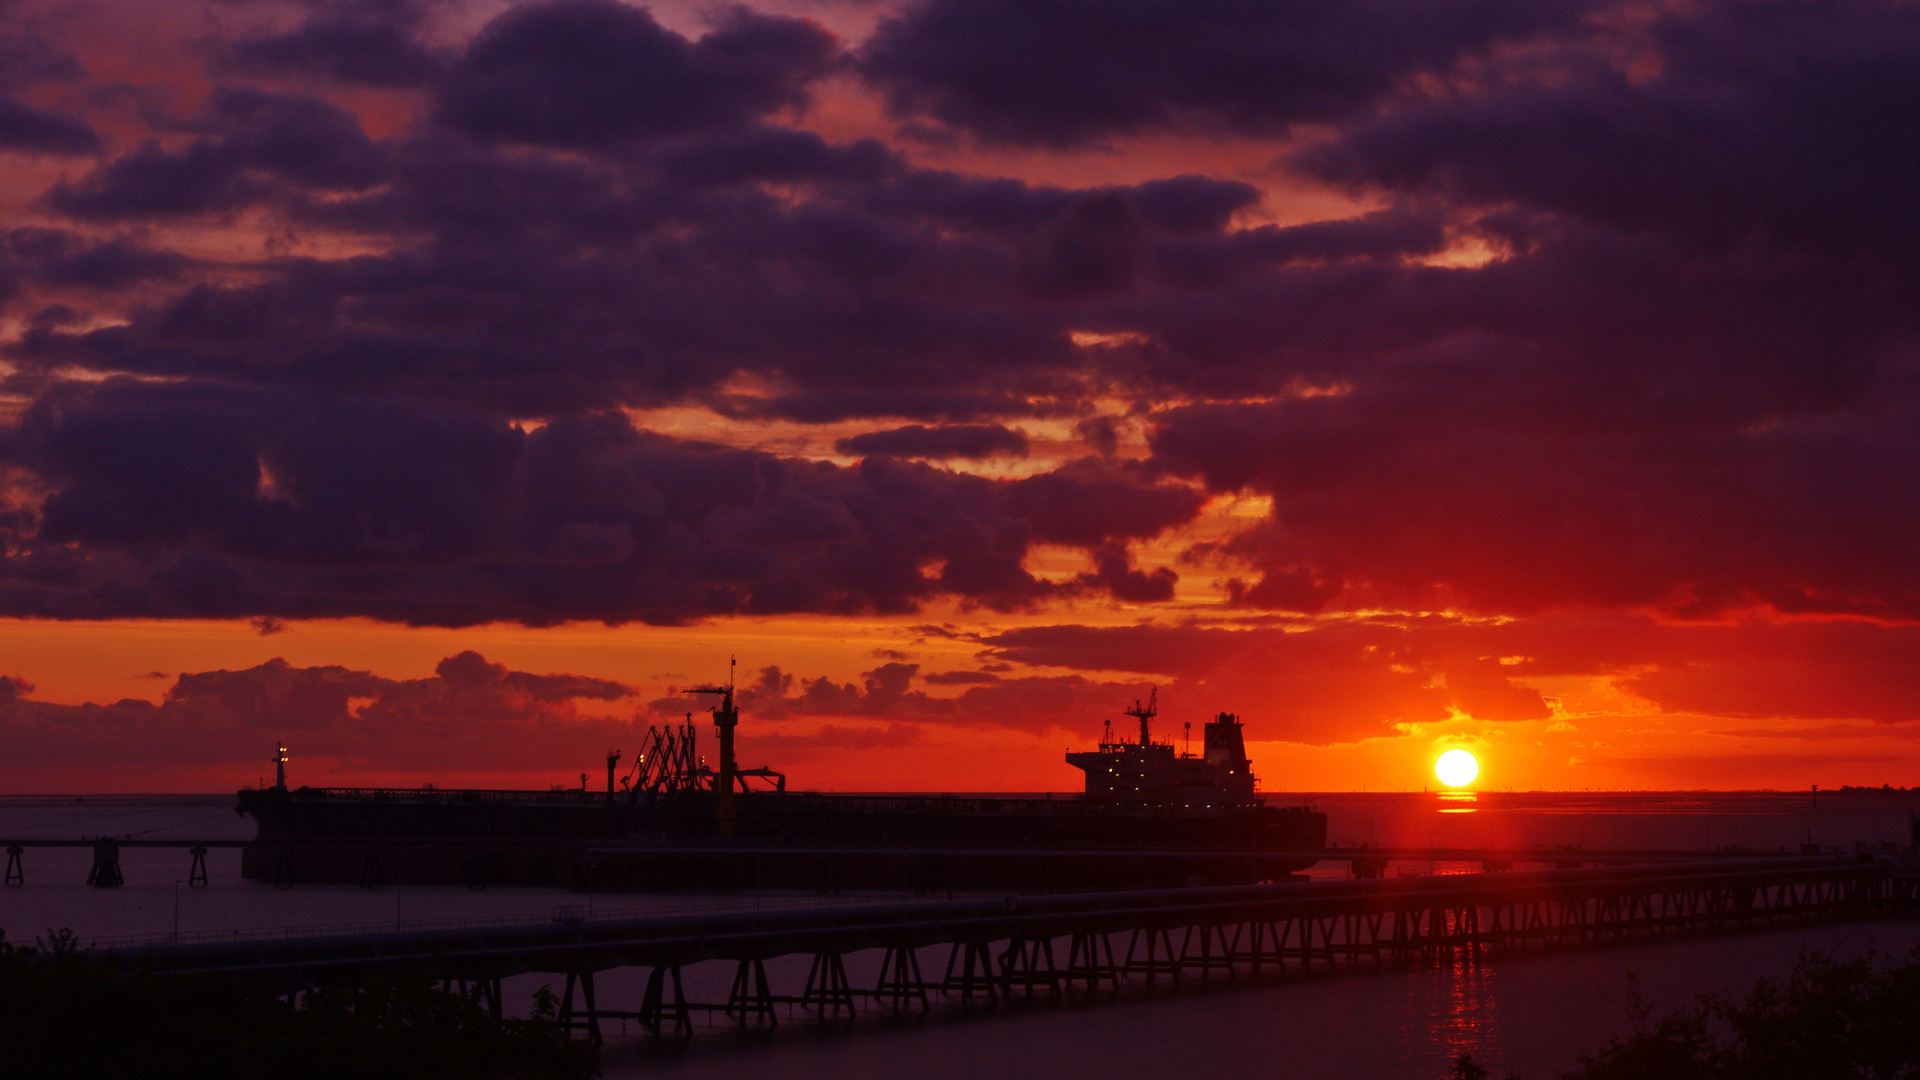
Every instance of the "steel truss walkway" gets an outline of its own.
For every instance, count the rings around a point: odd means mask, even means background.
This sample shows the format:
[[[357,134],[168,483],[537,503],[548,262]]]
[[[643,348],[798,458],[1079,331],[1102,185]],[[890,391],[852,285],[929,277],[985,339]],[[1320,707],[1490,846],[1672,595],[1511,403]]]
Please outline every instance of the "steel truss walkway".
[[[863,1009],[926,1010],[937,997],[969,1003],[1196,980],[1278,977],[1351,967],[1401,968],[1481,956],[1920,913],[1920,880],[1872,857],[1787,857],[1713,863],[1485,873],[1412,878],[880,903],[596,921],[568,919],[542,924],[119,948],[114,958],[166,972],[230,972],[260,978],[282,993],[355,982],[410,965],[429,965],[452,986],[474,988],[498,1012],[502,977],[531,973],[563,975],[562,1020],[597,1040],[607,1018],[636,1019],[660,1034],[689,1034],[693,1012],[721,1013],[741,1023],[777,1023],[780,1005],[825,1020],[851,1018]],[[639,1012],[603,1010],[596,1003],[594,973],[629,967],[651,968]],[[736,965],[726,1002],[690,1002],[683,989],[682,969],[713,960]],[[805,985],[776,993],[765,962],[794,954],[811,958]],[[870,989],[847,978],[846,955],[883,949],[879,978]],[[926,950],[945,952],[937,979],[921,963]]]

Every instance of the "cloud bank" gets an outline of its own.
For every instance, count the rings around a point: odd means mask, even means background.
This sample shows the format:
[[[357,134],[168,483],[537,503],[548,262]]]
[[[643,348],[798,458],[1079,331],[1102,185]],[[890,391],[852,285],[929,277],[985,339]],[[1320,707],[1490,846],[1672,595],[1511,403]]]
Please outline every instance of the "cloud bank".
[[[0,258],[0,616],[67,619],[363,617],[412,625],[689,623],[742,616],[903,617],[935,605],[1054,624],[978,630],[1000,662],[1051,669],[928,696],[934,670],[768,698],[781,709],[939,721],[945,711],[1030,715],[1015,688],[1081,695],[1137,648],[1254,657],[1301,702],[1286,727],[1300,741],[1348,740],[1458,713],[1494,722],[1547,715],[1527,672],[1484,658],[1569,651],[1558,671],[1595,673],[1674,712],[1904,721],[1920,699],[1903,678],[1920,603],[1920,219],[1907,192],[1920,183],[1920,14],[1911,5],[1447,1],[1382,5],[916,0],[850,18],[840,7],[737,6],[698,24],[617,0],[547,0],[494,10],[388,0],[317,0],[274,13],[179,1],[184,30],[151,42],[179,79],[131,86],[85,29],[25,0],[0,10],[0,166],[13,193]],[[1432,655],[1413,645],[1426,616],[1497,623],[1510,644]],[[1722,639],[1782,662],[1743,698]],[[1305,620],[1300,638],[1217,637],[1260,618]],[[1198,661],[1167,675],[1216,689],[1249,668]],[[1669,650],[1626,650],[1616,634],[1568,629],[1633,625]],[[1101,161],[1128,165],[1112,183],[1081,180]],[[1261,507],[1250,519],[1209,516],[1234,499]],[[1041,569],[1056,548],[1074,553],[1075,569]],[[697,436],[660,417],[708,418]]]

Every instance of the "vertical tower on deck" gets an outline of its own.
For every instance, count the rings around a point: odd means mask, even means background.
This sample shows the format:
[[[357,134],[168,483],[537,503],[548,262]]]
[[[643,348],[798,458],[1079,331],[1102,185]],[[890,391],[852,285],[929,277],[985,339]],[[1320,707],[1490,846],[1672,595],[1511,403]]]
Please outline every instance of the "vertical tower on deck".
[[[1144,748],[1150,746],[1150,722],[1157,714],[1157,686],[1151,689],[1148,703],[1144,707],[1137,699],[1132,707],[1122,711],[1127,715],[1137,718],[1139,723],[1140,737],[1138,745]]]
[[[688,689],[688,693],[721,695],[721,703],[712,709],[720,747],[719,771],[716,777],[717,803],[715,813],[716,829],[721,836],[729,837],[734,834],[737,811],[734,798],[737,770],[734,751],[734,734],[739,715],[734,700],[734,669],[738,661],[730,657],[729,682],[724,686],[701,686]]]

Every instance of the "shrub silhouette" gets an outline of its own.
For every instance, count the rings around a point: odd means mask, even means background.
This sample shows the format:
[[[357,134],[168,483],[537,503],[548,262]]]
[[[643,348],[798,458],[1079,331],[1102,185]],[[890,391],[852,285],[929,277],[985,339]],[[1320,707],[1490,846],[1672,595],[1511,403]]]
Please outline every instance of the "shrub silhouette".
[[[494,1020],[476,996],[439,989],[432,970],[421,968],[352,988],[324,988],[302,995],[297,1007],[236,977],[213,975],[161,975],[82,957],[70,933],[58,930],[28,946],[10,945],[0,933],[0,1058],[8,1075],[59,1080],[110,1076],[158,1080],[336,1080],[343,1077],[395,1080],[584,1080],[597,1072],[597,1054],[560,1028],[551,990],[536,995],[532,1017]]]
[[[1802,953],[1785,981],[1762,976],[1742,998],[1708,995],[1657,1016],[1635,986],[1631,996],[1632,1034],[1612,1039],[1594,1053],[1580,1056],[1580,1068],[1562,1074],[1562,1080],[1913,1080],[1920,1077],[1920,947],[1903,961],[1886,963],[1872,956],[1842,961],[1821,953]],[[1465,1054],[1452,1067],[1450,1077],[1484,1080],[1487,1070]]]

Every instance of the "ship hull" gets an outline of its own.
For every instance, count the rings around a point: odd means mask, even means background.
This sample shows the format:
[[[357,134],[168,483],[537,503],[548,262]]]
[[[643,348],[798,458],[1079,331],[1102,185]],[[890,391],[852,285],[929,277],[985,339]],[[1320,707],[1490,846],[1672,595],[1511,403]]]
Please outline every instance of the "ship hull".
[[[619,805],[585,793],[268,791],[241,792],[240,810],[258,822],[258,837],[242,851],[243,876],[280,883],[543,885],[600,891],[768,888],[907,890],[918,893],[982,889],[1047,890],[1280,881],[1312,864],[1325,841],[1326,817],[1304,808],[1252,806],[1224,810],[1130,809],[1056,800],[908,796],[890,797],[760,793],[739,796],[733,836],[722,836],[715,824],[718,799],[706,791]]]

